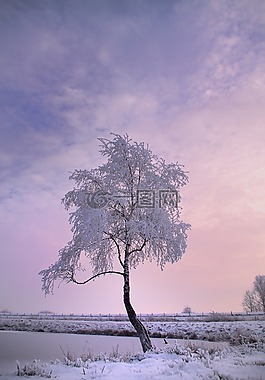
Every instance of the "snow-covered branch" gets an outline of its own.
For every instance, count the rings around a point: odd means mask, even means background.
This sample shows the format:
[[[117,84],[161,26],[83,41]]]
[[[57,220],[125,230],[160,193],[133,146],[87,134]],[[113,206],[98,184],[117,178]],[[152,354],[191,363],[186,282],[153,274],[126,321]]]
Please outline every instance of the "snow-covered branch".
[[[118,244],[116,239],[114,238],[113,234],[109,234],[110,236],[110,238],[114,243],[117,249],[118,255],[118,259],[120,264],[124,269],[124,262],[122,260],[121,252],[119,244]]]
[[[141,246],[142,247],[136,248],[135,248],[129,252],[129,257],[132,253],[137,252],[142,252],[147,242],[147,240],[145,237],[144,240]]]
[[[124,273],[117,271],[105,271],[92,276],[86,280],[84,281],[79,281],[74,278],[74,273],[73,273],[69,282],[71,281],[77,284],[78,284],[82,285],[87,283],[95,279],[100,276],[108,274],[115,274],[119,275],[124,276]]]

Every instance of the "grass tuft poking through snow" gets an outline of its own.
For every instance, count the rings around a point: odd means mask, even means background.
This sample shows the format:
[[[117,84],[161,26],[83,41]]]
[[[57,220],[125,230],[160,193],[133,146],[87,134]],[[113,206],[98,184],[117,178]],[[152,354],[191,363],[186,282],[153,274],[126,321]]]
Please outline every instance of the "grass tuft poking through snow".
[[[263,368],[265,361],[265,346],[259,348],[263,350],[259,352],[254,348],[246,344],[239,347],[215,348],[206,349],[203,345],[200,347],[191,341],[185,347],[178,344],[162,348],[158,348],[144,354],[120,354],[117,346],[110,355],[102,354],[94,356],[91,351],[87,354],[77,357],[72,353],[68,351],[65,356],[64,363],[68,367],[79,369],[80,377],[74,376],[68,379],[103,379],[110,380],[114,378],[118,380],[126,378],[127,380],[146,379],[144,380],[181,379],[192,379],[231,380],[265,380],[265,374]],[[57,374],[58,379],[62,378]]]
[[[42,364],[39,360],[33,360],[33,362],[29,364],[27,364],[21,367],[20,361],[16,361],[17,369],[17,376],[27,376],[25,377],[32,376],[37,376],[45,378],[51,378],[52,376],[52,370],[48,370],[46,369],[47,365],[46,364]]]

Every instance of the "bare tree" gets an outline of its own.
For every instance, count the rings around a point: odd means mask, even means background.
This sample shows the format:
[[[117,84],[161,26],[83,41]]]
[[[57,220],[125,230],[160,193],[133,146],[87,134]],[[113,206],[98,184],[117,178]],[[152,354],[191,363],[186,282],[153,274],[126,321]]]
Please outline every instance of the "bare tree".
[[[257,275],[255,278],[254,285],[254,289],[257,293],[258,294],[262,309],[260,310],[264,312],[265,312],[265,275]]]
[[[258,293],[256,291],[252,290],[247,290],[245,293],[243,300],[242,305],[245,311],[252,312],[257,312],[262,310],[261,308],[261,304]]]
[[[179,189],[188,182],[187,174],[183,171],[183,167],[177,163],[167,164],[152,153],[148,146],[143,143],[132,142],[127,135],[123,136],[114,134],[111,140],[101,138],[101,153],[108,161],[95,169],[89,170],[75,170],[69,178],[75,181],[75,188],[66,194],[62,201],[67,211],[72,206],[76,208],[70,215],[69,221],[72,225],[73,239],[64,248],[59,251],[59,259],[47,269],[41,271],[44,292],[47,294],[53,291],[54,282],[59,279],[80,284],[85,284],[103,275],[110,274],[115,274],[123,277],[123,301],[130,321],[138,334],[144,352],[152,348],[152,344],[147,331],[142,322],[138,319],[130,300],[130,269],[147,260],[154,261],[163,269],[166,263],[176,263],[186,251],[187,230],[191,227],[180,220],[179,204],[180,200]],[[82,270],[80,261],[83,256],[89,260],[94,274],[84,281],[78,280],[76,276],[78,270]],[[119,269],[115,269],[115,265],[119,265]]]
[[[183,310],[183,313],[189,314],[190,315],[192,311],[191,308],[192,307],[186,306],[185,306]]]

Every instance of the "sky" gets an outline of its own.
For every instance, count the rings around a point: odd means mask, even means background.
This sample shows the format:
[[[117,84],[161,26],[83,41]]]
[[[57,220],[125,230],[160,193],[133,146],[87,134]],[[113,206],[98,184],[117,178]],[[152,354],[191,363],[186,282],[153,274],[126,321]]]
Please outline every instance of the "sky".
[[[52,295],[45,297],[41,289],[41,279],[38,272],[56,261],[59,251],[72,237],[67,213],[60,200],[74,185],[69,179],[70,172],[76,169],[92,169],[103,163],[105,158],[100,155],[98,137],[110,138],[110,133],[127,134],[135,141],[148,143],[153,153],[167,161],[182,163],[189,174],[189,184],[182,189],[181,218],[193,226],[188,235],[188,248],[182,259],[175,264],[168,264],[162,272],[155,264],[145,263],[132,272],[132,303],[138,313],[178,313],[186,306],[197,312],[241,311],[244,292],[251,288],[256,275],[265,273],[265,1],[261,0],[85,0],[0,0],[0,222],[1,254],[0,277],[0,310],[35,313],[46,310],[58,313],[124,313],[122,298],[122,279],[118,276],[106,276],[84,286],[62,283]]]

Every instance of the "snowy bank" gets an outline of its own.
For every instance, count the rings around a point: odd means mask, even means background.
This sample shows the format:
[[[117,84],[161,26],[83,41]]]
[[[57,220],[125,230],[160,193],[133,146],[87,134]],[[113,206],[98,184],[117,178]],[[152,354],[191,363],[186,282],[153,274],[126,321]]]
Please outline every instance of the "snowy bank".
[[[65,364],[58,362],[52,363],[43,363],[35,361],[23,368],[17,362],[17,371],[12,374],[2,374],[4,380],[13,380],[17,378],[17,372],[22,376],[31,376],[32,379],[38,379],[41,377],[54,379],[75,380],[95,379],[116,380],[141,380],[184,379],[208,379],[217,380],[222,379],[236,380],[240,379],[245,380],[249,379],[254,380],[265,380],[265,345],[256,350],[246,345],[239,347],[233,347],[225,349],[206,350],[202,348],[186,347],[176,345],[159,351],[131,356],[127,354],[120,357],[106,357],[102,355],[94,359],[86,357],[78,358],[74,358],[69,355],[65,359]]]
[[[195,339],[211,341],[228,341],[234,344],[240,344],[247,341],[253,343],[261,341],[265,343],[265,320],[259,320],[257,321],[237,321],[215,322],[196,322],[190,321],[168,322],[145,322],[145,325],[152,337],[156,337],[180,339]],[[70,333],[96,335],[131,336],[137,335],[129,322],[98,321],[62,320],[16,318],[2,318],[0,320],[0,330],[32,331],[43,332]]]

